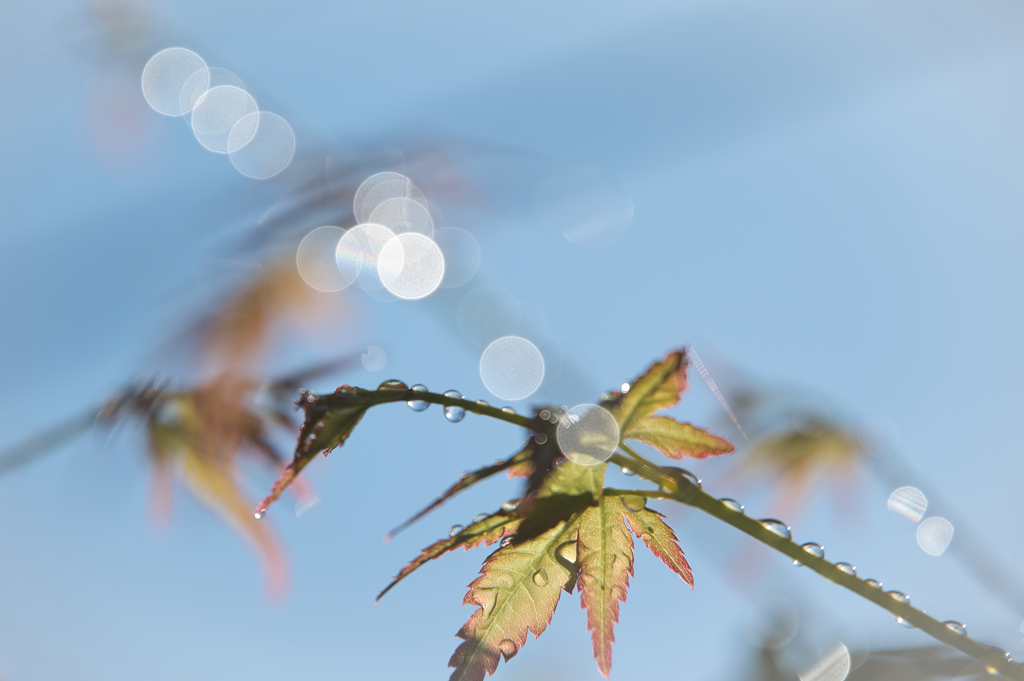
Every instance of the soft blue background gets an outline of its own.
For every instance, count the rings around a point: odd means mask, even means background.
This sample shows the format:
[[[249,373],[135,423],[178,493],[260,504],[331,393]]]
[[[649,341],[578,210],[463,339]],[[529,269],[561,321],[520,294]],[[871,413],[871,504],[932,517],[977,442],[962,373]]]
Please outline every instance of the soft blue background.
[[[302,146],[325,139],[384,146],[424,137],[463,148],[503,148],[555,166],[590,166],[621,184],[634,199],[634,225],[620,243],[598,250],[579,248],[531,225],[529,187],[507,187],[481,163],[480,178],[500,206],[472,225],[484,252],[483,277],[540,306],[557,341],[600,391],[631,377],[670,348],[694,342],[712,373],[800,387],[852,420],[885,417],[898,427],[901,452],[977,527],[1000,560],[1021,573],[1020,446],[1024,191],[1024,7],[1013,1],[795,1],[334,3],[163,3],[146,6],[158,46],[185,45],[238,74],[294,123]],[[444,679],[456,631],[472,610],[458,605],[485,552],[454,555],[427,567],[374,606],[373,595],[404,562],[450,526],[517,494],[518,484],[502,480],[467,495],[385,546],[380,536],[465,470],[508,453],[522,435],[472,418],[452,427],[435,408],[418,416],[399,406],[370,414],[345,449],[310,470],[322,503],[299,520],[284,508],[271,519],[289,551],[293,587],[284,605],[265,601],[258,566],[242,542],[198,504],[179,493],[170,531],[155,531],[147,519],[148,475],[138,434],[126,433],[105,448],[98,434],[0,480],[0,673],[6,681],[61,679]],[[180,296],[196,294],[196,273],[216,252],[218,230],[262,213],[277,197],[194,144],[186,125],[149,112],[136,89],[141,65],[122,62],[104,46],[87,4],[64,2],[4,6],[0,36],[0,445],[12,444],[98,400],[148,364]],[[737,533],[695,513],[671,512],[698,582],[692,593],[640,548],[635,579],[616,636],[614,679],[741,679],[750,647],[743,625],[758,602],[782,596],[799,606],[811,647],[850,630],[866,632],[874,648],[929,643],[925,635],[897,627],[886,613],[778,557],[752,553]],[[929,558],[884,507],[889,490],[865,477],[848,506],[821,492],[793,523],[797,540],[815,540],[937,616],[967,621],[973,636],[1024,657],[1020,618],[979,587],[950,555]],[[368,321],[363,337],[337,340],[343,350],[372,340],[391,357],[382,375],[353,370],[344,381],[372,385],[390,376],[487,398],[476,372],[477,355],[425,304],[387,303],[358,298]],[[564,598],[549,631],[498,672],[502,679],[598,679],[577,597]],[[678,413],[729,433],[708,391],[698,382]],[[105,139],[135,139],[123,154],[104,152],[94,128],[119,105],[126,112]],[[742,587],[725,573],[727,562],[766,559],[758,578]],[[748,501],[751,513],[766,513],[767,494]],[[717,478],[722,464],[693,466]]]

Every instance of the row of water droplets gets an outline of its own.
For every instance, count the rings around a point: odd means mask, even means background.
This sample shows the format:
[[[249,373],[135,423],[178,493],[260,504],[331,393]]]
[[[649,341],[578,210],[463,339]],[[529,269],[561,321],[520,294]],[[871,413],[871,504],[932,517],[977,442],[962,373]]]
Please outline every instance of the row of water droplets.
[[[235,168],[245,176],[255,179],[267,179],[278,174],[290,165],[295,153],[296,141],[292,128],[283,117],[260,109],[239,78],[227,70],[209,66],[198,54],[185,48],[171,47],[156,53],[147,63],[142,72],[141,83],[144,98],[155,111],[166,116],[185,118],[199,143],[206,149],[215,153],[228,155]]]
[[[792,542],[792,535],[791,528],[781,521],[773,518],[765,518],[758,521],[762,526],[777,535]],[[801,549],[811,556],[825,560],[825,551],[823,546],[815,542],[807,542],[800,545]],[[722,497],[717,501],[734,513],[745,514],[745,507],[735,499]],[[942,623],[951,631],[962,636],[967,636],[967,626],[953,619]],[[701,480],[691,473],[682,469],[676,469],[675,474],[686,479],[697,487],[701,488]],[[846,562],[838,562],[833,565],[839,570],[851,576],[857,576],[856,567]],[[892,598],[902,603],[910,605],[910,597],[903,592],[893,590],[885,592]],[[870,578],[864,580],[867,585],[882,590],[882,582]],[[896,615],[896,620],[902,627],[913,628],[913,624]],[[998,650],[1008,661],[1012,659],[1008,652]],[[624,467],[621,472],[628,475],[636,475]],[[793,564],[799,567],[803,565],[799,560],[794,559]]]

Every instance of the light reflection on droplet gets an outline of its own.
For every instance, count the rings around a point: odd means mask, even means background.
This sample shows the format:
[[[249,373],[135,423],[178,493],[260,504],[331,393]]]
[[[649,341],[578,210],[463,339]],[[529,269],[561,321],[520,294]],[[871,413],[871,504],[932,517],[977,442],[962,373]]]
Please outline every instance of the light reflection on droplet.
[[[411,199],[402,197],[397,197],[383,201],[372,212],[367,222],[383,225],[396,234],[415,232],[431,237],[434,231],[434,223],[429,211],[425,205]]]
[[[398,235],[386,243],[379,253],[378,272],[381,280],[388,291],[400,298],[407,300],[417,300],[425,297],[437,290],[444,276],[445,263],[440,248],[427,236],[414,232],[408,232]]]
[[[442,283],[442,287],[453,288],[463,285],[475,275],[481,263],[481,249],[475,237],[467,231],[456,227],[445,227],[435,230],[433,238],[443,252],[446,263],[445,277]]]
[[[267,179],[277,175],[290,165],[296,149],[296,138],[290,125],[279,115],[267,112],[249,113],[240,119],[232,128],[228,138],[227,146],[232,164],[241,174],[254,179]]]
[[[170,116],[181,116],[187,114],[198,99],[209,87],[210,77],[208,68],[203,59],[193,52],[184,48],[168,48],[157,53],[147,63],[142,72],[142,91],[147,102],[156,112]]]
[[[800,681],[843,681],[850,672],[851,662],[849,651],[843,643],[838,644],[833,648],[808,669],[799,675]]]
[[[362,224],[349,229],[337,244],[335,255],[336,259],[336,267],[343,279],[350,282],[355,281],[361,288],[369,290],[383,288],[383,284],[378,273],[378,263],[380,254],[389,241],[395,237],[391,231],[380,225]]]
[[[923,517],[928,505],[928,500],[922,491],[914,487],[904,486],[893,491],[887,502],[888,509],[894,514],[916,524]]]
[[[492,342],[482,353],[479,366],[480,376],[486,388],[497,397],[512,401],[524,399],[534,393],[544,379],[544,359],[537,347],[528,340],[515,336],[508,336]]]
[[[612,454],[618,445],[620,432],[617,422],[612,414],[600,406],[591,404],[581,404],[570,409],[560,418],[556,433],[557,441],[561,450],[570,460],[582,465],[595,465],[606,461]]]
[[[250,94],[238,87],[224,85],[212,88],[205,92],[192,110],[192,128],[197,139],[203,147],[216,153],[226,154],[240,149],[253,138],[259,123],[258,107]],[[241,126],[237,126],[244,118],[246,122]]]
[[[382,370],[386,366],[387,360],[387,355],[384,349],[378,346],[369,346],[366,353],[361,354],[361,362],[364,368],[369,371],[374,372]]]
[[[917,542],[921,549],[932,556],[939,556],[944,552],[952,540],[954,532],[954,526],[947,520],[940,517],[931,517],[926,519],[917,527],[916,536]]]
[[[311,287],[318,290],[328,292],[341,290],[350,284],[353,279],[344,277],[337,267],[335,256],[336,249],[345,234],[345,230],[332,226],[324,226],[311,231],[301,242],[298,247],[296,257],[297,268],[304,281]]]
[[[555,174],[547,178],[537,189],[539,219],[543,224],[562,233],[567,240],[576,244],[591,247],[607,246],[620,238],[629,229],[633,216],[633,201],[627,193],[592,170],[586,169],[575,169]]]

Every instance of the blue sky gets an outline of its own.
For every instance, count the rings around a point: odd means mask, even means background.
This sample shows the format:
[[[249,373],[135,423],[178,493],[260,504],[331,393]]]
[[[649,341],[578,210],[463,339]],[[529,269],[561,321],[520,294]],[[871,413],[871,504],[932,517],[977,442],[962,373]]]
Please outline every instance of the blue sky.
[[[1024,160],[1024,9],[1014,2],[725,2],[545,3],[170,3],[147,5],[156,47],[183,45],[238,73],[265,106],[292,121],[302,153],[323,146],[391,149],[429,139],[462,160],[492,207],[452,214],[477,236],[484,256],[479,278],[541,308],[552,337],[598,392],[628,379],[671,348],[694,343],[712,373],[797,389],[854,423],[885,417],[899,429],[899,450],[922,474],[909,482],[947,497],[1008,566],[1022,565],[1018,416],[1023,406],[1020,314]],[[172,527],[159,532],[147,521],[148,473],[138,432],[107,444],[97,434],[0,480],[0,675],[6,680],[228,678],[280,675],[298,679],[440,679],[469,609],[459,604],[485,553],[458,554],[425,568],[374,606],[373,595],[418,549],[519,488],[504,480],[465,495],[386,546],[381,535],[468,469],[509,453],[522,434],[471,418],[452,426],[434,408],[421,415],[397,406],[370,415],[343,450],[309,469],[322,504],[300,519],[283,512],[270,518],[289,552],[293,587],[284,605],[265,601],[258,566],[241,541],[196,503],[179,493]],[[282,183],[255,183],[194,143],[187,126],[149,111],[137,87],[141,64],[125,64],[103,49],[85,3],[9,7],[0,30],[0,150],[0,445],[17,442],[62,416],[84,409],[148,366],[184,298],[204,295],[195,282],[205,262],[219,256],[225,230],[240,229],[282,195]],[[695,512],[671,511],[698,585],[692,593],[642,550],[617,636],[613,678],[740,678],[749,648],[743,624],[756,604],[778,597],[797,603],[812,645],[856,628],[877,648],[928,643],[926,636],[896,626],[889,615],[776,556],[767,557],[762,579],[740,589],[725,573],[728,562],[744,559],[744,539]],[[1024,657],[1020,619],[979,587],[950,555],[928,557],[884,507],[889,490],[866,477],[851,508],[838,505],[821,489],[793,525],[797,540],[823,542],[830,558],[849,560],[938,617],[967,621],[972,635]],[[488,399],[477,373],[478,353],[430,303],[385,303],[353,295],[365,321],[359,335],[307,339],[288,350],[293,362],[376,343],[389,352],[383,373],[353,370],[343,381],[371,386],[391,376]],[[538,227],[534,189],[552,170],[593,168],[629,193],[635,209],[631,229],[613,247],[584,249]],[[575,596],[562,601],[551,629],[498,672],[502,679],[599,679]],[[696,382],[676,414],[728,432],[709,392]],[[561,394],[543,385],[537,399],[582,402],[587,394]],[[709,462],[693,468],[710,479],[727,466]],[[752,494],[748,509],[766,508],[769,496]],[[254,495],[271,481],[254,478]]]

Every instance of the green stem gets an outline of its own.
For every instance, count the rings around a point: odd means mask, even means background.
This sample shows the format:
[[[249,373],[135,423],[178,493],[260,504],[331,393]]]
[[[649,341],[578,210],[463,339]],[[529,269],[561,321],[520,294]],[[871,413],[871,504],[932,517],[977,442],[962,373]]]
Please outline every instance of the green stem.
[[[659,485],[662,489],[656,492],[640,490],[612,490],[616,494],[629,494],[654,498],[667,498],[697,508],[795,560],[833,582],[876,604],[941,642],[983,662],[990,671],[995,671],[1009,678],[1024,681],[1024,666],[1008,660],[1003,652],[973,640],[950,629],[943,623],[906,603],[901,602],[880,588],[871,585],[856,576],[843,571],[830,562],[805,551],[801,546],[769,529],[760,521],[749,517],[703,491],[700,486],[649,463],[623,444],[622,449],[644,464],[615,453],[609,461],[634,471],[642,477]]]
[[[419,392],[408,389],[389,389],[367,390],[359,388],[349,388],[349,395],[354,394],[365,401],[370,407],[382,404],[397,402],[419,401],[446,406],[454,406],[461,407],[470,412],[504,421],[519,426],[539,431],[547,431],[553,424],[513,413],[506,412],[497,407],[487,406],[462,398],[457,398],[430,392]],[[317,396],[317,405],[325,405],[328,409],[332,408],[332,398],[339,398],[339,406],[343,400],[352,398],[342,393],[334,393]]]

